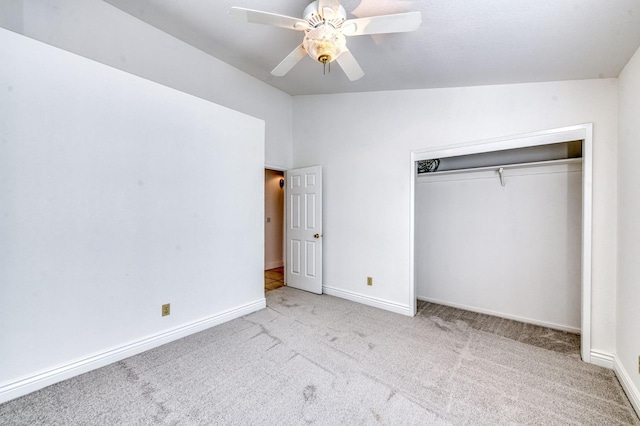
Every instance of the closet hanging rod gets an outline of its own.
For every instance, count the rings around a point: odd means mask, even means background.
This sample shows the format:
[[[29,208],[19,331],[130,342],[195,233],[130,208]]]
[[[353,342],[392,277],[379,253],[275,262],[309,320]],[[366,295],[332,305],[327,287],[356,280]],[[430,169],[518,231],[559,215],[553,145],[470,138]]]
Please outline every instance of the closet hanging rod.
[[[523,163],[503,164],[489,166],[485,166],[473,168],[456,169],[417,174],[418,177],[425,177],[431,175],[443,175],[461,173],[465,173],[483,171],[496,171],[501,168],[505,170],[512,169],[534,167],[549,165],[578,164],[582,162],[582,157],[576,158],[554,160],[549,160]]]

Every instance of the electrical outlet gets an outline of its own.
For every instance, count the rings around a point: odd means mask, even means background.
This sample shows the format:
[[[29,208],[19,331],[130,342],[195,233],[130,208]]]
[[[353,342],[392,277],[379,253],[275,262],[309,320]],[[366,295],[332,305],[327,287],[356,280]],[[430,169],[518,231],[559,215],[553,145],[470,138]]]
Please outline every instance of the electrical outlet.
[[[372,286],[373,285],[373,281],[372,277],[367,277],[367,284],[368,286]]]
[[[163,304],[162,307],[162,316],[166,316],[170,315],[170,304]]]

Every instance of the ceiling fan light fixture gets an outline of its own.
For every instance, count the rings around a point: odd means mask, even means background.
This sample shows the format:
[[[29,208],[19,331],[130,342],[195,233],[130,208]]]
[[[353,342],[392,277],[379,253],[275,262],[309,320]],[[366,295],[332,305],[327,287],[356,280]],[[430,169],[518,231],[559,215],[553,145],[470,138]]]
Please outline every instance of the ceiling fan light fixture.
[[[322,25],[307,32],[303,41],[303,46],[309,56],[316,61],[323,64],[327,64],[337,59],[344,50],[346,46],[346,38],[339,30],[327,25]]]
[[[420,12],[411,12],[388,15],[380,15],[362,18],[346,19],[346,11],[339,0],[314,0],[304,9],[303,19],[256,10],[239,7],[232,7],[229,12],[234,15],[241,16],[249,22],[263,24],[300,31],[304,31],[305,35],[302,42],[271,71],[272,75],[281,77],[288,73],[295,65],[307,55],[330,71],[331,62],[336,61],[350,81],[356,81],[364,76],[364,72],[346,45],[346,36],[354,36],[406,32],[415,31],[420,25],[422,21]]]

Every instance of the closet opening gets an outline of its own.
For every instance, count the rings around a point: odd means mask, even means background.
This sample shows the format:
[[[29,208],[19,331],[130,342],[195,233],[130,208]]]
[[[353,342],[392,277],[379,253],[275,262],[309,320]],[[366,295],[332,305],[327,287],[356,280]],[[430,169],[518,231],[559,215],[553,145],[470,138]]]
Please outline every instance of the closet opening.
[[[580,334],[582,360],[590,363],[591,249],[591,133],[591,123],[523,135],[481,141],[412,153],[411,224],[411,307],[416,313],[417,299]]]

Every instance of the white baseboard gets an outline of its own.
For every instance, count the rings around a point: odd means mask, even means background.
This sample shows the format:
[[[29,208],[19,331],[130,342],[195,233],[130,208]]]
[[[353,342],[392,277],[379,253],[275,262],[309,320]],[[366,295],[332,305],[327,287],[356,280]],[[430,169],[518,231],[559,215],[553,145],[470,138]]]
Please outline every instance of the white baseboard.
[[[609,369],[614,369],[614,356],[610,354],[602,352],[595,350],[591,350],[590,355],[590,363],[595,365]]]
[[[268,270],[282,267],[284,266],[284,262],[281,260],[279,261],[265,263],[264,269],[265,271]]]
[[[59,366],[25,377],[10,382],[0,383],[0,404],[53,384],[118,361],[209,328],[262,309],[266,307],[266,299],[262,298],[252,302],[230,309],[209,317],[196,321],[135,341]]]
[[[630,376],[616,356],[613,360],[613,367],[615,373],[632,405],[635,410],[637,415],[640,416],[640,392],[637,388],[632,381]]]
[[[323,293],[329,295],[349,300],[366,305],[397,313],[404,315],[413,317],[413,313],[408,305],[404,305],[382,299],[360,294],[327,286],[323,286]]]
[[[562,325],[514,315],[494,311],[461,304],[452,303],[431,298],[418,296],[417,299],[419,300],[456,308],[478,313],[490,315],[536,325],[577,334],[581,334],[581,329],[575,327]]]

